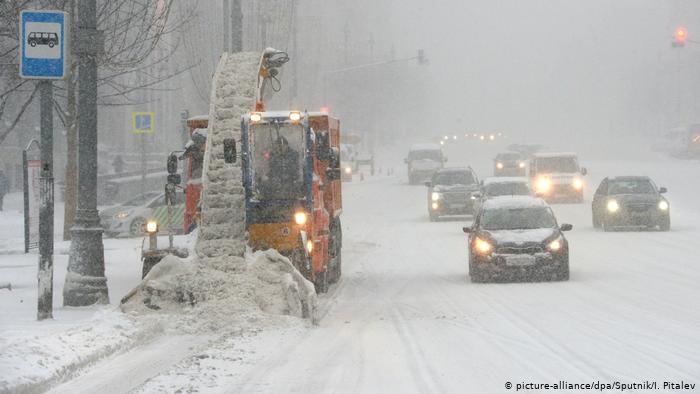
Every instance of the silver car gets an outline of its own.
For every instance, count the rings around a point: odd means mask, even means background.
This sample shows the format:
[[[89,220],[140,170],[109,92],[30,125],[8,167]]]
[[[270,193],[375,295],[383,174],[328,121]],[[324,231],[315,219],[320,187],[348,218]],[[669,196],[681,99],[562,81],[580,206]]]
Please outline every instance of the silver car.
[[[143,225],[150,219],[154,219],[158,221],[162,231],[168,231],[168,216],[164,193],[160,192],[147,192],[136,197],[120,205],[114,206],[100,211],[100,219],[105,235],[109,237],[126,236],[139,236],[143,234]],[[176,194],[176,203],[173,207],[173,222],[172,226],[177,233],[183,232],[183,223],[185,204],[184,195],[181,191]]]

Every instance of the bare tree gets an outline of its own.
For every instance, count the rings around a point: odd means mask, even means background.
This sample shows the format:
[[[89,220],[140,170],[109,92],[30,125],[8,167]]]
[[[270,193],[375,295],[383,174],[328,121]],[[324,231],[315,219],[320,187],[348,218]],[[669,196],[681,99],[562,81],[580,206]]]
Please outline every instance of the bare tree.
[[[125,105],[137,102],[135,94],[147,90],[157,90],[160,83],[188,70],[194,64],[184,64],[168,73],[154,73],[153,70],[172,56],[179,46],[178,34],[173,34],[186,28],[194,12],[194,7],[188,8],[179,7],[175,13],[174,0],[98,0],[98,27],[104,33],[104,51],[98,60],[99,70],[98,88],[100,105]],[[13,119],[5,130],[0,130],[0,145],[19,123],[33,99],[35,91],[33,84],[19,80],[17,73],[18,55],[18,30],[5,28],[0,33],[0,104],[10,101],[21,104],[13,114],[7,114],[4,103],[0,109],[0,121],[5,117]],[[73,63],[71,77],[56,86],[56,109],[66,130],[67,154],[66,165],[64,239],[69,239],[75,211],[75,197],[77,178],[77,127],[76,88],[79,78],[76,74],[77,69]],[[4,0],[0,5],[0,26],[18,26],[19,12],[26,8],[63,10],[75,16],[75,0]]]

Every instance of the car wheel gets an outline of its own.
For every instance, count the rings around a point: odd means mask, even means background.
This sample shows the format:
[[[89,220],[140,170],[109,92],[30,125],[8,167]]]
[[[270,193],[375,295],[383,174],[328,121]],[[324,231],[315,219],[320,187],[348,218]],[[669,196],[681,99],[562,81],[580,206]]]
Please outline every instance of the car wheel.
[[[30,42],[30,46],[32,47],[36,47],[36,42]]]
[[[131,236],[139,236],[143,234],[143,226],[145,223],[145,219],[143,218],[138,217],[133,220],[132,221],[129,227],[130,231]]]
[[[429,212],[429,218],[430,222],[435,222],[439,220],[439,216],[438,215],[431,212],[430,214]]]
[[[604,232],[609,232],[613,231],[613,229],[608,222],[608,221],[605,217],[602,221],[602,227]]]
[[[51,48],[52,48],[56,45],[52,42],[49,42],[48,46]]]
[[[659,227],[661,231],[670,231],[670,225],[671,227],[670,220],[670,215],[668,215],[662,219],[659,224]]]

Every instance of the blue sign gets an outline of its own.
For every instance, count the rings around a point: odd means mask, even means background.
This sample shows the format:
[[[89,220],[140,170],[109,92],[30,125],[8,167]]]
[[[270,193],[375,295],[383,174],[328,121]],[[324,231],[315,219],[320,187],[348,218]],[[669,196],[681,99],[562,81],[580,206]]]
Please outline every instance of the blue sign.
[[[70,32],[69,15],[61,11],[22,11],[20,15],[20,77],[30,79],[62,79],[66,77],[69,51],[68,47]]]

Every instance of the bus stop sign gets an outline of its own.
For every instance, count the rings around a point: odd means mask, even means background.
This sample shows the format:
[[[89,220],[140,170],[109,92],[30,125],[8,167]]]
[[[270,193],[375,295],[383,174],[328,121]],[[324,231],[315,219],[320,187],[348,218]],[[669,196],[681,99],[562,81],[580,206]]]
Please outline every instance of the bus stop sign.
[[[62,79],[66,78],[69,51],[68,47],[70,32],[69,15],[61,11],[30,11],[26,10],[21,12],[20,17],[20,77],[27,79]]]

